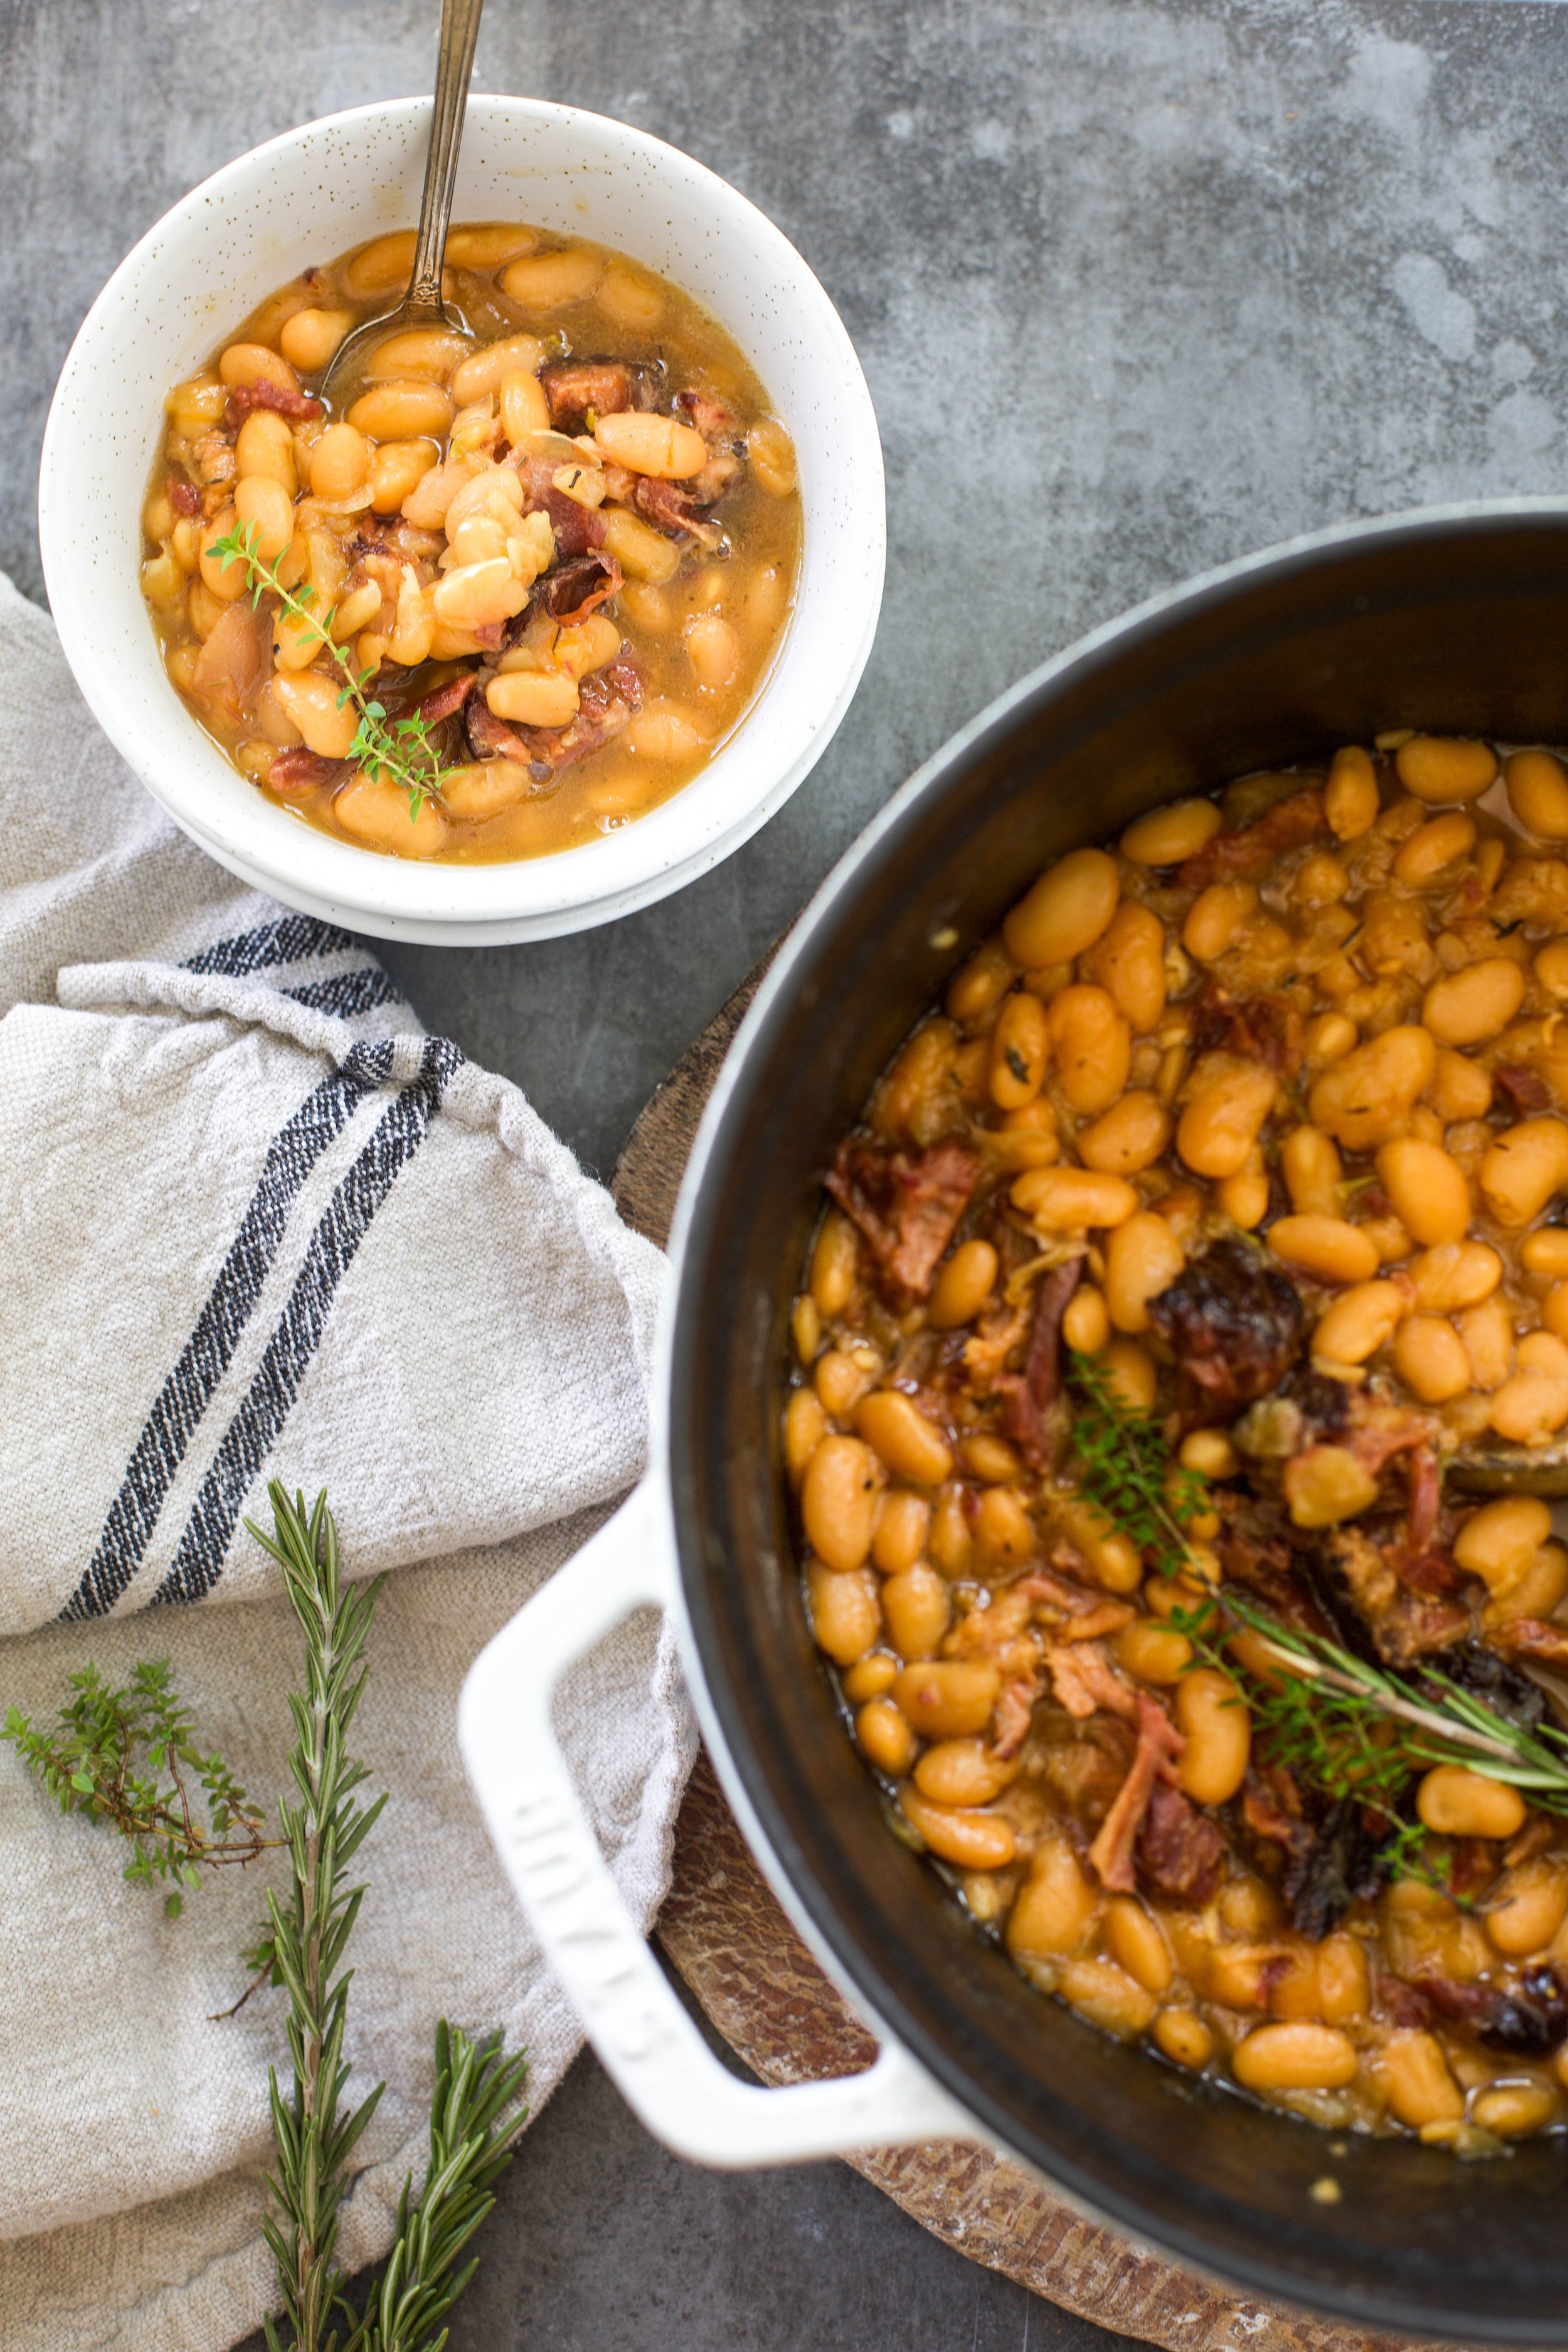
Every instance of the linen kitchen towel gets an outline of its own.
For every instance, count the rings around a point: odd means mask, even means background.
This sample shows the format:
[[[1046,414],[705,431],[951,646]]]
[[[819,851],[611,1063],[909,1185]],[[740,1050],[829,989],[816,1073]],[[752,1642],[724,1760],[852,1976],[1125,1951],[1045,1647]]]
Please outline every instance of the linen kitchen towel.
[[[395,1570],[379,1608],[355,1747],[392,1799],[363,1854],[369,1892],[355,1935],[349,2039],[359,2088],[386,2079],[343,2222],[341,2254],[353,2267],[384,2251],[405,2172],[420,2173],[436,2019],[529,2044],[535,2110],[575,2053],[578,2031],[517,1913],[470,1800],[455,1744],[455,1697],[476,1651],[583,1538],[643,1466],[649,1350],[663,1266],[510,1086],[426,1034],[359,941],[237,887],[166,821],[92,726],[45,615],[0,582],[0,692],[15,716],[0,761],[0,1703],[47,1719],[87,1662],[121,1679],[139,1658],[169,1658],[175,1686],[254,1797],[281,1792],[300,1643],[270,1561],[243,1523],[266,1518],[267,1480],[330,1494],[351,1574]],[[149,1890],[124,1883],[121,1843],[97,1823],[62,1817],[7,1748],[0,1775],[0,2344],[8,2352],[220,2352],[256,2326],[271,2294],[259,2226],[269,2140],[265,2073],[282,2053],[282,1994],[263,1990],[229,2018],[279,1857],[208,1876],[173,1922]],[[621,1629],[563,1687],[560,1727],[624,1893],[645,1925],[661,1899],[692,1734],[668,1635],[647,1621]]]

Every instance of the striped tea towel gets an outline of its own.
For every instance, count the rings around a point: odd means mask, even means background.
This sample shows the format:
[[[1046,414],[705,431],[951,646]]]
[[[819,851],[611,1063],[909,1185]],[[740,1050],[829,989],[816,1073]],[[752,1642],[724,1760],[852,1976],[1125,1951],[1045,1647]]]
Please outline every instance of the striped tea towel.
[[[355,1935],[349,2039],[359,2088],[386,2080],[345,2218],[341,2252],[355,2266],[384,2251],[404,2172],[420,2166],[437,2017],[529,2044],[535,2108],[576,2050],[577,2027],[532,1948],[469,1799],[454,1739],[455,1696],[477,1649],[576,1546],[642,1466],[649,1343],[663,1266],[510,1086],[425,1034],[361,942],[240,888],[171,826],[92,727],[47,621],[0,580],[0,705],[12,714],[0,765],[0,1703],[47,1718],[88,1660],[121,1680],[138,1659],[170,1658],[175,1686],[253,1795],[281,1792],[299,1643],[270,1563],[243,1525],[264,1516],[268,1477],[330,1493],[353,1573],[396,1570],[379,1608],[356,1746],[392,1800],[363,1855],[370,1889]],[[269,2143],[265,2070],[283,2054],[282,1994],[264,1990],[226,2021],[278,1857],[208,1879],[171,1923],[104,1828],[56,1811],[8,1748],[0,1757],[0,2344],[6,2352],[220,2352],[255,2327],[271,2294],[259,2224]],[[628,1902],[646,1923],[660,1900],[691,1733],[668,1639],[643,1621],[605,1645],[563,1689],[560,1722]]]

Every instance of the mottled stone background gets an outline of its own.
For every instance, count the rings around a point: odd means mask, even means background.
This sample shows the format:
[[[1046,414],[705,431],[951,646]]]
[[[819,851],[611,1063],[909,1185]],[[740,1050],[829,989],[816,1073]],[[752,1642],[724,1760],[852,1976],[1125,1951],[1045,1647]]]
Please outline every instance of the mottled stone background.
[[[891,556],[882,627],[858,701],[832,749],[787,809],[729,865],[671,902],[580,940],[480,952],[403,948],[388,958],[428,1022],[513,1076],[591,1163],[605,1170],[646,1095],[893,786],[994,692],[1089,626],[1191,572],[1310,527],[1428,500],[1563,488],[1568,198],[1568,13],[1531,0],[489,0],[476,86],[564,99],[638,122],[738,183],[798,244],[842,310],[868,375],[887,448]],[[650,2147],[584,2061],[514,2167],[453,2352],[549,2344],[552,2352],[772,2352],[781,2347],[981,2351],[1091,2334],[934,2245],[840,2167],[731,2181],[697,2175]],[[278,130],[342,105],[427,88],[437,10],[429,0],[0,0],[0,178],[10,260],[0,562],[38,594],[33,508],[37,445],[52,382],[82,312],[125,249],[195,180]]]

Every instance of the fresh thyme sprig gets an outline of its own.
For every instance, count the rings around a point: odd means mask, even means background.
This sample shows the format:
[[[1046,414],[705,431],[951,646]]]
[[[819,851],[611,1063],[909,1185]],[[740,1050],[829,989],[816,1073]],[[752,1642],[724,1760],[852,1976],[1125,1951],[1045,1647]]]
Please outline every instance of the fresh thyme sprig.
[[[1205,1481],[1176,1462],[1162,1428],[1152,1416],[1130,1411],[1116,1395],[1101,1367],[1089,1356],[1069,1350],[1067,1376],[1078,1397],[1068,1441],[1078,1466],[1081,1489],[1097,1509],[1140,1549],[1151,1567],[1164,1576],[1175,1575],[1191,1565],[1191,1547],[1183,1528],[1207,1507]]]
[[[346,682],[337,697],[340,709],[352,699],[359,714],[356,733],[346,755],[375,779],[388,779],[408,793],[411,822],[416,821],[426,801],[437,798],[445,772],[425,720],[414,714],[389,720],[385,706],[365,691],[375,673],[369,667],[357,670],[348,652],[330,633],[334,606],[319,616],[313,609],[318,600],[314,587],[289,588],[282,583],[278,565],[257,553],[258,526],[237,526],[213,542],[212,551],[225,568],[236,560],[247,566],[247,589],[258,609],[263,593],[272,593],[297,624],[316,639]]]
[[[192,1714],[173,1688],[168,1661],[137,1664],[127,1686],[112,1690],[92,1664],[68,1677],[73,1695],[49,1728],[38,1728],[14,1706],[8,1708],[0,1737],[11,1743],[66,1813],[87,1812],[121,1833],[134,1850],[123,1876],[146,1885],[168,1882],[164,1912],[178,1917],[185,1892],[200,1885],[202,1869],[248,1864],[275,1841],[262,1836],[264,1812],[253,1804],[218,1752],[204,1755],[195,1742]],[[206,1819],[201,1820],[194,1798],[194,1787],[201,1789]]]

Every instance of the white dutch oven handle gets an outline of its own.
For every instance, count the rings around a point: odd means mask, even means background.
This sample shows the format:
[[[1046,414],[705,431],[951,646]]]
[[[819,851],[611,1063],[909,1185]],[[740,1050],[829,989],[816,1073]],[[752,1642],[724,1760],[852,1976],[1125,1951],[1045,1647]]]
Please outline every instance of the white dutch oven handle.
[[[710,2166],[744,2168],[973,2133],[973,2126],[914,2062],[890,2042],[861,2075],[778,2088],[758,2087],[735,2078],[710,2051],[646,1945],[615,1885],[573,1784],[551,1720],[552,1693],[563,1672],[639,1605],[671,1606],[673,1572],[663,1499],[646,1481],[604,1528],[534,1596],[479,1654],[466,1681],[459,1706],[459,1743],[489,1832],[547,1959],[577,2011],[595,2049],[624,2096],[650,2131],[683,2157]]]

